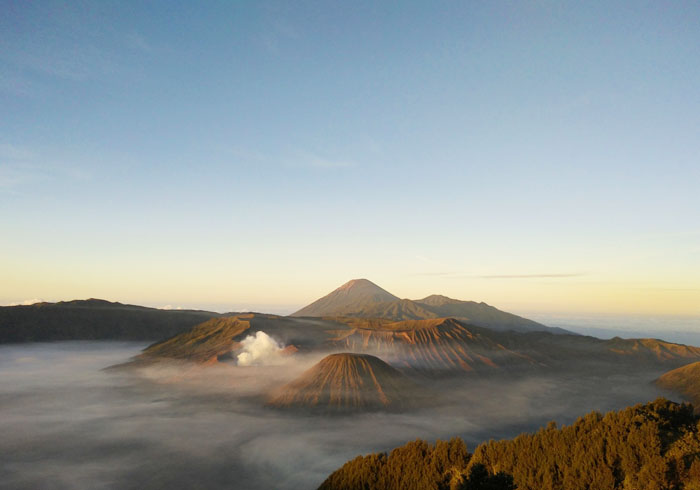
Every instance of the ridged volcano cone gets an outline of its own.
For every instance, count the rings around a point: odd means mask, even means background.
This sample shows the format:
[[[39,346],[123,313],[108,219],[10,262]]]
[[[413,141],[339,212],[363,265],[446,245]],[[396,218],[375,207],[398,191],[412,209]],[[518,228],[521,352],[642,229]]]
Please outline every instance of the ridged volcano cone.
[[[423,394],[421,388],[410,380],[400,372],[377,357],[364,354],[343,353],[329,355],[303,374],[296,380],[284,386],[271,396],[268,403],[271,406],[304,408],[336,412],[374,410],[396,410],[410,406]]]

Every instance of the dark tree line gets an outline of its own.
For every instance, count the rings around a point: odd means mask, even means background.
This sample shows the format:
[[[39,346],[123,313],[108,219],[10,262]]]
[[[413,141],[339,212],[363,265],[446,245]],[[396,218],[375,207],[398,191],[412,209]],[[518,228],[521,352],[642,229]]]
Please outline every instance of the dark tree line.
[[[319,489],[326,490],[515,490],[700,490],[700,419],[689,404],[677,404],[663,399],[603,415],[595,411],[581,418],[571,425],[559,428],[553,423],[533,434],[523,434],[511,440],[482,442],[471,455],[462,439],[438,441],[433,445],[421,440],[414,441],[386,453],[377,453],[355,458],[330,475]]]

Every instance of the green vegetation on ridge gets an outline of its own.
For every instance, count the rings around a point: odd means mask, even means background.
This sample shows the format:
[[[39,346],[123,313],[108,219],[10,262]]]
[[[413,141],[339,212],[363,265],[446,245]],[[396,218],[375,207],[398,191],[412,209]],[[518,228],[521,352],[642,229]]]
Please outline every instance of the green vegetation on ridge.
[[[459,439],[431,444],[421,441],[411,442],[390,452],[360,456],[348,462],[329,476],[319,490],[512,490],[692,490],[700,490],[700,419],[689,404],[677,404],[664,399],[603,415],[597,412],[589,413],[571,425],[559,428],[553,423],[533,434],[523,434],[511,440],[485,442],[478,446],[473,454],[469,454],[464,443]]]

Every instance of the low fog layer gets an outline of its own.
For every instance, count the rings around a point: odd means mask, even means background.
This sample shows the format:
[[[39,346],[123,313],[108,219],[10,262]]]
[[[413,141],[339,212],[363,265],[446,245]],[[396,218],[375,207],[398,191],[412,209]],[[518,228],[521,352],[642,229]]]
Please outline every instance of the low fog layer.
[[[319,357],[292,356],[283,359],[282,364],[238,366],[234,363],[206,368],[189,365],[160,366],[133,373],[101,369],[124,361],[139,352],[143,344],[107,342],[67,342],[50,344],[0,345],[0,461],[1,487],[14,489],[63,488],[119,489],[180,488],[293,489],[316,488],[331,471],[358,454],[388,449],[419,437],[431,440],[459,435],[468,441],[470,450],[481,440],[514,436],[521,431],[534,429],[552,419],[564,424],[593,409],[604,411],[650,400],[662,394],[649,383],[658,372],[607,376],[540,376],[508,381],[502,378],[460,378],[442,382],[445,394],[434,407],[406,414],[375,413],[352,416],[309,417],[263,408],[265,393],[311,366]],[[256,346],[261,348],[270,343],[252,337],[246,351],[253,358]]]

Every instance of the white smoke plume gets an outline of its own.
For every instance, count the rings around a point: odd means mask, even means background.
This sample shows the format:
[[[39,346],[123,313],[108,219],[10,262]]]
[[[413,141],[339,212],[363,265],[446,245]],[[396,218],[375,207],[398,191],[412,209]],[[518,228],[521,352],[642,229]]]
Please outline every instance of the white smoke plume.
[[[275,364],[281,360],[281,356],[284,346],[262,331],[258,331],[255,335],[248,335],[242,342],[242,351],[237,357],[237,363],[239,366],[262,365]]]

